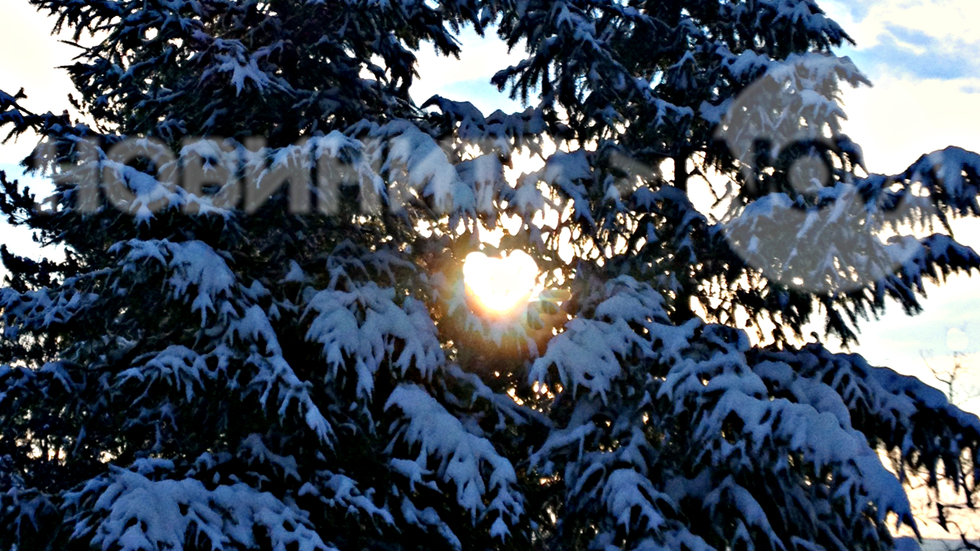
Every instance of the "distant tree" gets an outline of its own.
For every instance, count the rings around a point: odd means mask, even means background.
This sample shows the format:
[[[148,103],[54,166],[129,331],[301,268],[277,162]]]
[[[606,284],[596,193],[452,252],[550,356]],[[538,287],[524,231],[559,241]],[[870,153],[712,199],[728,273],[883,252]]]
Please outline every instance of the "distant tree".
[[[962,406],[967,402],[980,396],[980,390],[966,379],[973,379],[977,375],[975,367],[968,363],[967,354],[960,351],[954,351],[952,357],[952,365],[948,367],[933,366],[923,355],[923,361],[935,380],[944,387],[944,391],[951,404]]]
[[[854,341],[861,317],[882,311],[888,298],[916,312],[923,280],[980,267],[978,254],[941,233],[886,239],[884,230],[944,224],[949,216],[979,215],[980,156],[953,147],[923,157],[899,175],[867,174],[858,147],[839,132],[838,85],[867,82],[850,61],[832,52],[850,38],[810,0],[705,1],[455,0],[425,2],[358,0],[30,0],[62,26],[95,36],[68,69],[78,90],[77,107],[94,126],[23,109],[20,95],[0,94],[0,122],[16,136],[32,130],[46,138],[29,162],[53,179],[57,191],[39,207],[30,191],[1,175],[0,208],[11,223],[32,228],[42,242],[64,246],[66,260],[35,262],[2,251],[9,275],[0,305],[0,550],[108,550],[713,549],[893,549],[892,525],[915,525],[902,481],[887,471],[877,451],[897,456],[899,474],[924,468],[933,489],[945,478],[968,495],[976,489],[980,423],[920,381],[814,343],[795,347],[805,323],[823,318],[827,334]],[[483,114],[466,101],[411,97],[417,51],[432,44],[445,56],[461,51],[455,35],[465,25],[493,32],[526,57],[492,79],[528,105],[524,112]],[[506,224],[500,250],[521,249],[536,259],[549,292],[512,317],[490,317],[470,306],[460,272],[463,258]],[[723,221],[695,208],[693,185],[716,184]],[[505,169],[520,152],[540,159],[541,169],[508,181]],[[753,345],[742,322],[773,344]]]
[[[909,479],[908,484],[914,514],[918,517],[934,522],[959,541],[945,543],[945,548],[951,551],[966,551],[976,548],[979,527],[975,506],[978,498],[978,489],[974,487],[969,493],[961,494],[949,485],[945,485],[936,492],[930,491],[930,476],[927,469],[922,468],[917,471],[907,471]],[[929,362],[923,352],[923,361],[935,380],[941,384],[951,404],[961,406],[980,395],[974,385],[968,381],[976,376],[975,369],[968,362],[966,353],[959,351],[953,351],[952,366],[945,367]],[[897,469],[900,462],[899,456],[894,456],[893,461]]]

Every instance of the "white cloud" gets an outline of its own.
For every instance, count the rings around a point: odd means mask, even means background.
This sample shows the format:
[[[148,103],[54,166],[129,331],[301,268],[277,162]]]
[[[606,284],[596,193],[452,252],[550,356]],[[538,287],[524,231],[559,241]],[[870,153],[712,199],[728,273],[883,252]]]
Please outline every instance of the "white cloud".
[[[886,31],[887,25],[895,25],[917,30],[929,36],[971,39],[975,37],[975,23],[980,17],[980,3],[955,0],[825,0],[819,4],[831,17],[838,21],[857,43],[858,48],[870,47],[877,43],[877,37]]]
[[[486,115],[498,108],[508,111],[514,111],[520,108],[519,104],[509,99],[505,92],[499,92],[489,82],[496,72],[520,61],[523,51],[519,46],[509,53],[505,43],[495,35],[493,29],[489,29],[483,38],[479,36],[468,26],[460,34],[460,42],[464,45],[460,59],[442,57],[430,48],[423,48],[417,55],[419,63],[418,67],[420,78],[412,87],[412,98],[420,104],[434,95],[441,95],[449,99],[470,101]]]
[[[976,38],[974,22],[980,18],[980,3],[967,3],[948,0],[930,1],[925,0],[873,2],[863,0],[845,3],[839,0],[830,0],[820,3],[831,17],[838,21],[857,43],[855,47],[842,48],[842,53],[853,57],[860,67],[873,77],[892,75],[923,79],[949,79],[968,78],[980,72],[980,63],[974,53],[980,49],[980,42]]]
[[[889,76],[876,80],[872,88],[846,89],[843,94],[844,107],[849,119],[844,124],[844,131],[863,146],[869,169],[874,172],[896,173],[905,169],[921,155],[952,145],[980,152],[980,109],[976,108],[977,96],[964,91],[959,83],[937,80],[912,80]]]
[[[443,57],[431,48],[423,48],[417,53],[423,85],[428,81],[436,81],[445,84],[490,77],[497,71],[520,60],[522,52],[519,47],[509,53],[505,43],[497,37],[493,29],[488,29],[484,36],[480,37],[471,27],[465,27],[460,34],[459,41],[464,45],[460,59]]]

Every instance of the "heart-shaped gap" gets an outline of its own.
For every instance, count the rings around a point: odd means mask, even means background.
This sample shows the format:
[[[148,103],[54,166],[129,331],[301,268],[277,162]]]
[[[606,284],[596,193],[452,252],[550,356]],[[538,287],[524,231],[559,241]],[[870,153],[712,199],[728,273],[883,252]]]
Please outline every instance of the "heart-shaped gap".
[[[514,251],[507,255],[496,257],[489,257],[481,252],[474,252],[467,255],[463,267],[464,282],[468,293],[490,314],[497,315],[510,313],[527,304],[533,293],[539,273],[537,265],[531,257],[522,251]]]

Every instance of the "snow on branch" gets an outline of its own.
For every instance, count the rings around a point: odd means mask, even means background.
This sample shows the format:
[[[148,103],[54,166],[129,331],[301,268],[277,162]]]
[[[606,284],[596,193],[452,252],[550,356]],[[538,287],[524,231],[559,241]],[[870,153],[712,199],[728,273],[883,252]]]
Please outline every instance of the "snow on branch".
[[[474,523],[487,517],[494,519],[490,531],[492,536],[506,539],[511,533],[510,527],[524,516],[524,499],[517,487],[517,476],[512,464],[498,453],[491,442],[467,431],[465,427],[425,390],[415,385],[402,384],[392,392],[385,407],[400,410],[405,416],[397,421],[399,438],[418,447],[417,468],[408,469],[403,466],[400,471],[414,481],[424,473],[430,457],[436,460],[438,466],[433,473],[437,480],[455,485],[457,503],[469,513]]]
[[[435,326],[425,305],[416,299],[406,296],[399,305],[395,300],[395,289],[380,288],[374,281],[347,291],[333,290],[310,291],[304,301],[306,305],[303,317],[312,317],[305,339],[322,345],[322,354],[333,372],[346,369],[352,363],[357,376],[357,395],[366,399],[373,395],[375,374],[386,360],[404,377],[412,367],[427,379],[445,362]]]
[[[245,484],[221,485],[209,490],[202,482],[191,478],[175,480],[160,477],[173,469],[172,462],[160,460],[140,460],[130,469],[112,468],[108,474],[92,479],[80,491],[66,495],[69,522],[74,524],[73,538],[91,535],[91,544],[126,551],[143,551],[159,549],[183,549],[188,542],[205,543],[216,551],[229,551],[266,545],[273,549],[293,548],[299,551],[335,551],[335,547],[325,544],[310,523],[306,512],[289,505],[267,492],[260,492]]]

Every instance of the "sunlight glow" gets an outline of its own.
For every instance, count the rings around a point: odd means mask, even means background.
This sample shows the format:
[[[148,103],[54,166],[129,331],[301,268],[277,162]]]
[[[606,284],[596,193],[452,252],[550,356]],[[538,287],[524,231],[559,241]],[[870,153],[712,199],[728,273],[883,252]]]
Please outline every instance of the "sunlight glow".
[[[510,313],[530,299],[539,274],[538,268],[532,257],[521,251],[514,251],[508,255],[498,258],[491,258],[480,252],[474,252],[467,255],[463,267],[464,281],[467,293],[471,295],[491,314],[503,314]]]

